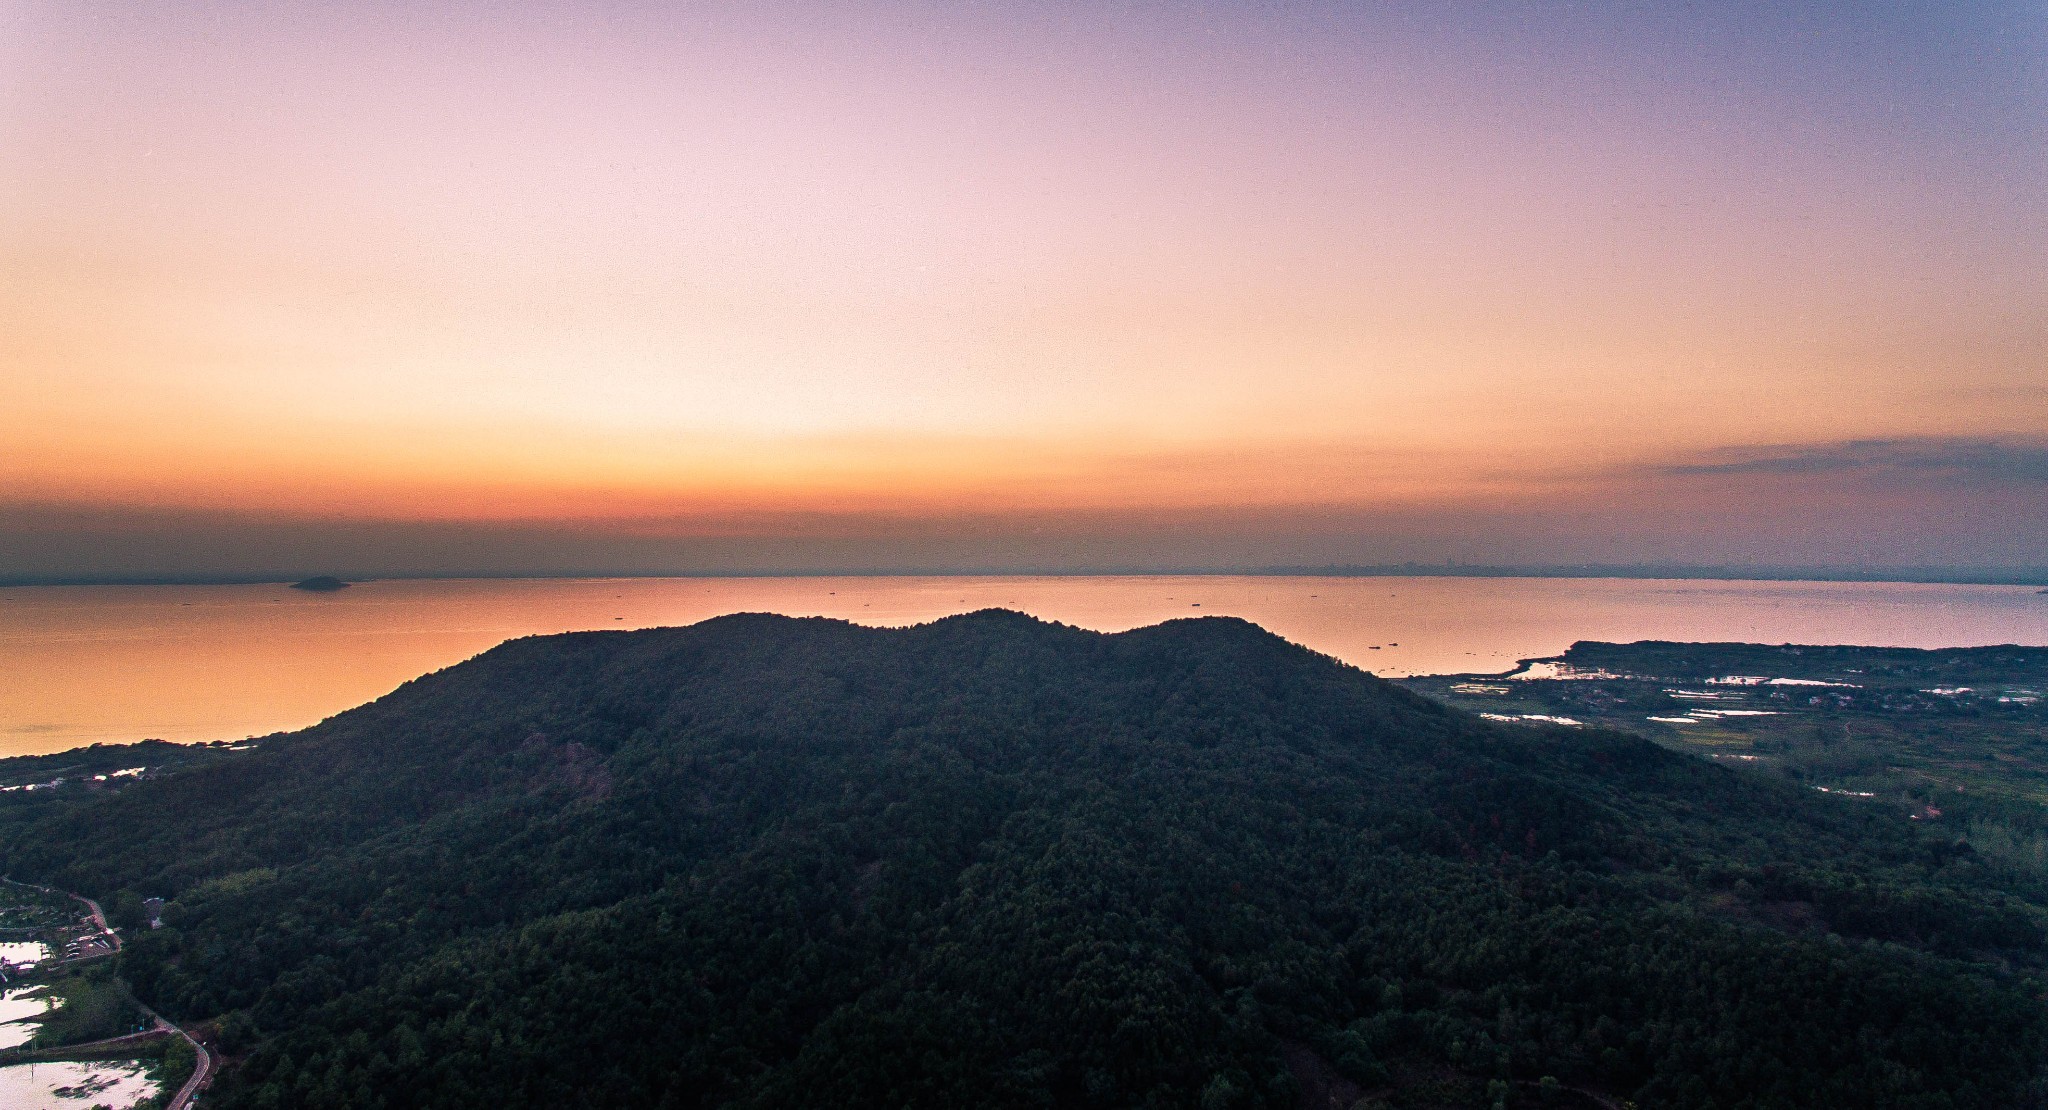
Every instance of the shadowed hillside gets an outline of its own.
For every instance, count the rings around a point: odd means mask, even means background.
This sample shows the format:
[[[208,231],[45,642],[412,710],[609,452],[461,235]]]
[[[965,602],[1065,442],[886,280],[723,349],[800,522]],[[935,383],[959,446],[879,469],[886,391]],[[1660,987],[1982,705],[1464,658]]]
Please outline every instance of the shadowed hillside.
[[[219,1018],[232,1065],[211,1103],[250,1107],[761,1106],[1563,1106],[1624,1097],[1648,1106],[2042,1106],[2044,908],[1999,889],[1969,848],[1785,784],[1739,775],[1620,733],[1501,727],[1441,706],[1238,621],[1211,617],[1105,636],[993,610],[904,630],[746,614],[682,628],[516,640],[307,731],[118,789],[7,794],[0,802],[5,871],[128,905],[166,896],[165,928],[135,933],[123,967],[146,1001],[184,1019]]]

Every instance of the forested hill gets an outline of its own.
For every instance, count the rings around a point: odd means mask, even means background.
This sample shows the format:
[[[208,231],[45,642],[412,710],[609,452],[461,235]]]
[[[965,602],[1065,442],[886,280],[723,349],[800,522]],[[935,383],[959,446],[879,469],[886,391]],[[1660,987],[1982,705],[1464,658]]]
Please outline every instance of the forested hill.
[[[904,630],[746,614],[675,629],[518,639],[314,728],[129,786],[0,794],[0,861],[8,874],[90,893],[117,907],[166,896],[165,928],[134,932],[123,970],[150,1003],[186,1020],[217,1019],[231,1067],[209,1102],[222,1107],[821,1106],[1588,1106],[1623,1097],[1646,1107],[2048,1106],[2043,894],[1906,822],[1606,732],[1495,725],[1443,707],[1233,619],[1188,620],[1107,636],[992,610]]]

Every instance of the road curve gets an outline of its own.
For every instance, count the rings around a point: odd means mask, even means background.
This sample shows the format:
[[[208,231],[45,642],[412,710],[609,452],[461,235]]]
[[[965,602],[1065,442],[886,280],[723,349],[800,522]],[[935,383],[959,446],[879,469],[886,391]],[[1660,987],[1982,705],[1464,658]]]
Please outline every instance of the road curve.
[[[122,946],[119,936],[109,926],[99,905],[95,900],[76,894],[68,895],[88,906],[89,915],[101,932],[109,938],[113,947],[117,950]]]
[[[195,1051],[195,1066],[192,1074],[181,1088],[165,1105],[164,1110],[188,1110],[198,1093],[210,1080],[215,1067],[215,1062],[209,1051],[195,1038],[179,1026],[170,1022],[138,1000],[136,1004],[159,1028],[183,1038]],[[62,892],[87,906],[91,918],[102,934],[107,937],[113,949],[117,952],[122,948],[121,938],[108,924],[99,904],[94,900],[75,893]],[[37,887],[47,891],[51,888]]]
[[[138,1000],[137,1004],[159,1028],[183,1038],[195,1052],[195,1067],[187,1081],[165,1105],[163,1110],[188,1110],[198,1093],[211,1078],[214,1062],[210,1052],[197,1040],[179,1026],[170,1022]],[[98,903],[82,895],[72,894],[70,896],[86,905],[92,919],[117,952],[122,948],[121,936],[110,928]]]
[[[167,1021],[144,1005],[144,1012],[156,1022],[158,1027],[177,1034],[189,1043],[195,1052],[195,1065],[192,1074],[180,1089],[165,1105],[165,1110],[187,1110],[199,1092],[210,1079],[214,1066],[214,1061],[209,1051],[198,1041],[180,1027]]]

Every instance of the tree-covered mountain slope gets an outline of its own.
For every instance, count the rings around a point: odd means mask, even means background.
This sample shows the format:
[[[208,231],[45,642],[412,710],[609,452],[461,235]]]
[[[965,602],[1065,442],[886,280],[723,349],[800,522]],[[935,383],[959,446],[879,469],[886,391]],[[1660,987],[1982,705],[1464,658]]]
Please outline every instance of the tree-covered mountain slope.
[[[902,630],[745,614],[684,628],[520,639],[303,732],[114,791],[35,791],[0,797],[4,871],[121,903],[162,895],[165,928],[135,932],[123,968],[146,1001],[186,1020],[218,1019],[231,1066],[209,1101],[226,1107],[813,1106],[1568,1106],[2045,1106],[2044,906],[1973,855],[1908,823],[1608,732],[1498,726],[1436,704],[1236,620],[1202,618],[1106,636],[994,610]]]

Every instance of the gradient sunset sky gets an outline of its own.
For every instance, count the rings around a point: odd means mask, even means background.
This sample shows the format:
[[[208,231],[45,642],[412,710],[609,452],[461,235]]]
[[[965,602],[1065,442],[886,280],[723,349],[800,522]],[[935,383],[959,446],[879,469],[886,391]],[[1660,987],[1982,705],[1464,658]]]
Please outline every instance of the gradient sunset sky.
[[[2048,566],[2048,4],[1977,4],[265,4],[0,1],[0,579],[228,574],[1204,567],[1395,562]]]

